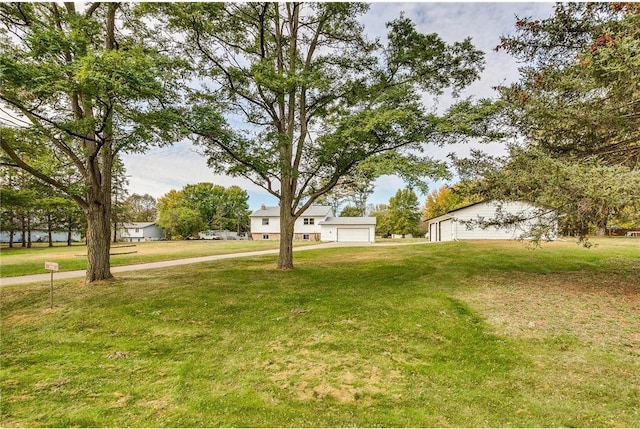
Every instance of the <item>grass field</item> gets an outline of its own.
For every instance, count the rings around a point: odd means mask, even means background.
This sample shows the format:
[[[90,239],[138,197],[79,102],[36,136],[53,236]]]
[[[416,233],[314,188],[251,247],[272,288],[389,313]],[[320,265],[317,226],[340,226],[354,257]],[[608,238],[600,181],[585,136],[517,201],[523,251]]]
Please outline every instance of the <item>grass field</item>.
[[[49,310],[47,283],[1,288],[1,426],[149,426],[154,427],[243,426],[295,427],[396,426],[525,426],[638,427],[640,419],[640,241],[607,239],[591,250],[569,243],[552,243],[532,251],[520,243],[452,243],[405,246],[318,249],[296,254],[296,270],[285,272],[275,270],[275,256],[212,262],[162,270],[123,274],[115,281],[86,286],[81,279],[57,283],[55,309]]]
[[[194,240],[190,241],[162,241],[135,243],[124,243],[112,244],[111,253],[111,266],[117,266],[178,259],[257,250],[276,249],[279,245],[278,241],[233,241]],[[76,244],[70,247],[64,246],[56,246],[52,248],[41,245],[31,248],[12,248],[4,247],[0,248],[0,277],[7,277],[45,273],[44,266],[45,261],[59,262],[60,271],[69,271],[85,269],[87,264],[86,259],[87,250],[85,245]],[[295,245],[308,245],[313,242],[296,242]]]

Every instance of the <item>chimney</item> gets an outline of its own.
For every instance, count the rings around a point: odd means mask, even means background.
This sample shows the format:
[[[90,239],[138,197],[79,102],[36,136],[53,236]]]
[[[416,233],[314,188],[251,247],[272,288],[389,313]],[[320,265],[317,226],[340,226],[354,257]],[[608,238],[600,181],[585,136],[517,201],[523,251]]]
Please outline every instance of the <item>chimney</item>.
[[[266,210],[266,207],[263,203],[261,206],[261,210]]]

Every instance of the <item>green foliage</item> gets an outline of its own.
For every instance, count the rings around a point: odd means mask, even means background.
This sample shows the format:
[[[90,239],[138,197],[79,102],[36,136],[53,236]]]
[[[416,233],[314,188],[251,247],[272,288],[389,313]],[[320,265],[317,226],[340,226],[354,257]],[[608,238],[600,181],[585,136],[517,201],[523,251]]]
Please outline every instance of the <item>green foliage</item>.
[[[387,214],[391,233],[405,235],[409,234],[420,235],[419,225],[420,219],[420,213],[417,196],[412,189],[407,188],[402,190],[398,190],[396,194],[390,199]]]
[[[197,237],[198,233],[207,227],[197,210],[182,206],[161,210],[157,223],[163,229],[168,239],[173,239]]]
[[[356,207],[352,206],[345,206],[347,207],[343,208],[339,215],[341,217],[359,217],[364,216],[364,212],[360,209]]]
[[[551,17],[541,20],[517,19],[515,35],[503,37],[498,50],[503,49],[523,62],[520,81],[512,85],[498,88],[501,95],[493,121],[504,127],[510,127],[521,143],[510,147],[509,158],[495,159],[476,153],[473,160],[457,162],[464,178],[480,181],[470,184],[470,190],[488,198],[525,200],[534,203],[556,214],[562,225],[561,232],[579,236],[582,241],[590,233],[604,234],[609,221],[622,213],[636,210],[640,196],[639,168],[640,162],[640,88],[639,69],[640,11],[636,5],[621,3],[558,3]]]
[[[368,216],[375,217],[376,219],[376,235],[383,237],[389,237],[391,234],[391,226],[388,213],[389,212],[389,208],[387,204],[379,204],[377,205],[370,205],[368,208]]]
[[[176,231],[172,223],[181,217],[177,213],[182,212],[186,217],[186,212],[177,209],[187,208],[191,211],[195,211],[199,216],[201,228],[195,233],[191,232],[187,235],[177,234],[183,237],[191,235],[197,236],[197,232],[208,229],[213,230],[222,230],[226,229],[238,232],[245,231],[249,224],[248,196],[247,192],[235,185],[228,188],[203,181],[202,183],[186,185],[181,191],[171,190],[158,200],[159,225],[167,231]]]
[[[141,195],[134,193],[125,200],[124,207],[123,219],[129,222],[151,222],[155,221],[157,217],[156,200],[154,197],[148,194]]]
[[[1,230],[9,233],[10,247],[15,242],[16,232],[23,236],[22,245],[30,248],[29,236],[33,230],[43,230],[49,232],[67,231],[83,232],[84,216],[70,198],[59,191],[38,181],[26,172],[11,166],[10,161],[6,161],[4,166],[0,167],[2,181],[0,185],[1,217]]]
[[[557,5],[553,16],[539,21],[524,19],[517,20],[515,36],[503,37],[500,48],[528,63],[523,69],[520,82],[499,89],[511,123],[534,144],[554,156],[565,158],[581,158],[594,156],[608,164],[638,168],[640,161],[640,117],[637,113],[640,106],[640,59],[637,54],[640,49],[640,13],[634,4],[579,3]]]
[[[631,208],[637,206],[640,196],[637,191],[640,187],[640,170],[630,170],[623,166],[609,166],[594,158],[577,161],[565,161],[531,148],[524,149],[512,146],[508,157],[496,158],[485,157],[482,162],[473,161],[457,162],[464,176],[481,178],[470,185],[469,189],[491,199],[524,200],[556,212],[562,224],[562,232],[583,238],[598,228],[600,235],[604,235],[604,230],[610,218]]]
[[[62,3],[0,3],[0,103],[4,113],[0,127],[0,147],[13,164],[70,196],[85,212],[87,223],[88,260],[87,281],[110,279],[109,260],[110,224],[112,220],[112,171],[118,152],[143,151],[151,145],[172,142],[178,138],[180,114],[175,104],[179,97],[176,82],[180,77],[176,71],[185,63],[159,48],[146,27],[148,21],[134,16],[131,5],[123,3],[93,3],[77,7],[73,2]],[[60,176],[59,164],[73,173]],[[71,175],[77,180],[67,180]]]
[[[218,171],[247,178],[279,199],[281,206],[291,208],[283,213],[282,228],[293,229],[293,220],[346,177],[353,175],[364,162],[387,153],[399,153],[394,159],[380,159],[380,167],[370,169],[375,175],[399,172],[420,182],[416,173],[443,176],[443,166],[425,156],[416,155],[438,134],[438,116],[426,113],[421,101],[421,90],[436,94],[450,89],[455,93],[478,78],[483,66],[483,53],[473,47],[469,40],[448,44],[435,34],[420,34],[413,23],[402,16],[390,22],[387,46],[367,39],[359,18],[369,7],[360,3],[280,3],[246,4],[182,3],[150,6],[176,37],[198,64],[198,74],[208,85],[191,93],[193,109],[185,119],[185,127],[198,137],[211,166]],[[294,268],[289,255],[282,254],[281,268]],[[234,121],[234,130],[225,124],[225,118]],[[283,250],[290,248],[290,243],[284,243]]]

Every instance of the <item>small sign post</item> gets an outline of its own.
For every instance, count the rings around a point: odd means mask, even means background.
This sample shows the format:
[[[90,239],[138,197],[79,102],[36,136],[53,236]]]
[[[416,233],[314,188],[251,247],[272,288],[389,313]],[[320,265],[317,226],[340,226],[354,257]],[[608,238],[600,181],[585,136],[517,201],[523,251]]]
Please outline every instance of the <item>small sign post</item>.
[[[51,274],[50,289],[50,307],[52,310],[53,306],[53,275],[54,271],[58,271],[59,267],[58,263],[52,262],[45,262],[45,270],[49,270]]]

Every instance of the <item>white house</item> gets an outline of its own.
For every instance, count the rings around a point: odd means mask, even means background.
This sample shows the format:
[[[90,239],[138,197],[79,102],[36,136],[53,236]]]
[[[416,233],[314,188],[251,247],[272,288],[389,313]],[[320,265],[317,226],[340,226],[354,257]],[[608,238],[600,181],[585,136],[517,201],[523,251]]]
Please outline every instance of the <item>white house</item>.
[[[542,223],[548,225],[551,220],[540,214],[540,210],[533,205],[523,202],[508,202],[487,201],[469,205],[428,220],[428,233],[429,241],[438,241],[502,239],[507,240],[517,239],[528,235],[532,228]],[[519,220],[508,226],[487,226],[485,224],[508,218]],[[547,238],[556,239],[557,224],[553,229],[553,236]]]
[[[335,217],[333,210],[330,206],[312,205],[297,219],[294,225],[294,240],[332,241],[349,242],[375,242],[375,229],[376,219],[367,217]],[[280,240],[280,207],[267,207],[263,206],[251,214],[251,233],[253,240]]]
[[[164,235],[155,222],[132,222],[130,223],[123,223],[119,231],[119,239],[130,242],[156,241],[164,238]]]

